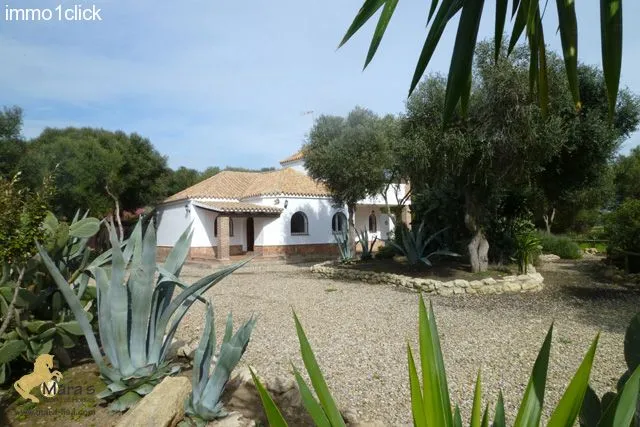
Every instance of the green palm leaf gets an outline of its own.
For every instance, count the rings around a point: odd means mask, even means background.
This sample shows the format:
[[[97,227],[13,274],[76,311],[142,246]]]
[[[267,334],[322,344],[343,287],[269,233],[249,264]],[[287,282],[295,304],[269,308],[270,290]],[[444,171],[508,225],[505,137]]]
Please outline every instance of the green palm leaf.
[[[622,35],[623,31],[622,12],[622,0],[600,0],[601,28],[601,41],[603,70],[609,104],[609,113],[612,118],[615,110],[619,85],[622,57]]]

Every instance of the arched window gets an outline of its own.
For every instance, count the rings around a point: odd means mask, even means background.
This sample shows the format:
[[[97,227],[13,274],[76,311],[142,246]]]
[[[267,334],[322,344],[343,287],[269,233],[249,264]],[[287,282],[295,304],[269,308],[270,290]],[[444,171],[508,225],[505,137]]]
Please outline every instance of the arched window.
[[[233,236],[234,234],[234,226],[232,218],[229,218],[229,236]],[[214,237],[218,237],[218,217],[216,217],[214,221]]]
[[[340,212],[338,212],[333,216],[332,221],[332,231],[335,232],[343,232],[347,231],[347,218],[344,213]]]
[[[368,219],[368,228],[369,232],[377,232],[377,219],[374,211],[372,211]]]
[[[291,219],[291,223],[290,230],[292,235],[303,235],[308,234],[308,223],[306,215],[303,212],[299,211],[292,215]]]

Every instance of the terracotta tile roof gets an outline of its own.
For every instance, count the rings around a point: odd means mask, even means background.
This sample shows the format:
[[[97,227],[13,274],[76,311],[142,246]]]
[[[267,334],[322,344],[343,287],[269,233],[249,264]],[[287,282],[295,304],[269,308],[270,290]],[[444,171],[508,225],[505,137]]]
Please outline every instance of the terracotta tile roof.
[[[267,172],[245,172],[223,171],[209,178],[167,198],[164,202],[168,202],[196,198],[216,198],[240,200],[252,196],[275,195],[281,194],[303,196],[331,196],[329,190],[323,185],[316,182],[308,176],[291,168]]]
[[[330,191],[323,185],[318,183],[308,176],[291,168],[287,168],[264,174],[254,181],[245,191],[242,197],[244,198],[253,196],[285,194],[289,195],[306,196],[331,196]]]
[[[281,213],[283,209],[273,206],[239,202],[196,202],[195,205],[223,213],[254,213],[277,214]]]
[[[303,159],[303,154],[302,150],[280,161],[281,166],[282,164],[291,162]]]

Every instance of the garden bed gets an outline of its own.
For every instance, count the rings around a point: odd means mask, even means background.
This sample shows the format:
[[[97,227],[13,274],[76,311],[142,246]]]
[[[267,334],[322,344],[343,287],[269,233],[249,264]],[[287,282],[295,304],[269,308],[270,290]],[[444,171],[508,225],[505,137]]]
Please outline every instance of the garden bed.
[[[345,264],[333,261],[329,261],[312,266],[310,271],[322,277],[341,280],[356,280],[376,284],[387,284],[415,291],[442,295],[465,294],[491,294],[533,292],[543,290],[543,277],[533,269],[528,274],[514,275],[505,271],[491,270],[481,273],[469,273],[462,264],[441,264],[434,268],[430,268],[418,266],[409,266],[393,260],[372,260],[358,262],[351,264]]]

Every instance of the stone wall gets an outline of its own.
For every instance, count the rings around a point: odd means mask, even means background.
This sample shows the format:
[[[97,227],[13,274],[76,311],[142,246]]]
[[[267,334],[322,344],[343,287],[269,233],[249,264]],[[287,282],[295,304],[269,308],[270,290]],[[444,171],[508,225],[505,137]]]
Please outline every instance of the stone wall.
[[[338,255],[338,249],[335,243],[329,244],[311,244],[289,245],[276,245],[266,246],[254,245],[254,253],[263,256],[273,256],[282,255],[286,256],[297,255]]]
[[[536,272],[523,275],[504,276],[498,279],[490,278],[470,281],[459,279],[444,282],[431,279],[414,278],[406,276],[387,273],[380,273],[364,271],[336,266],[335,261],[327,261],[310,267],[312,272],[322,277],[339,280],[353,280],[376,284],[387,284],[412,290],[441,295],[466,294],[492,294],[534,292],[542,290],[543,286],[543,276]]]

